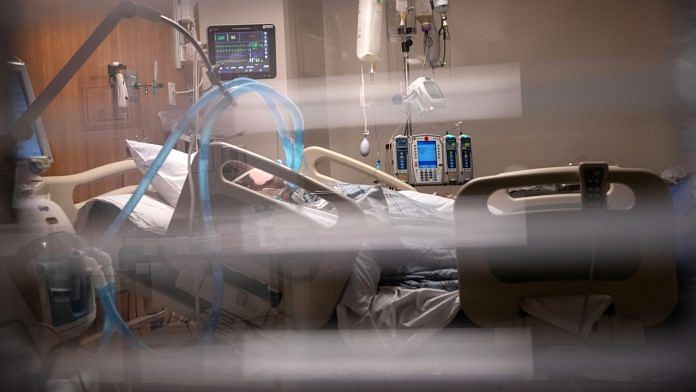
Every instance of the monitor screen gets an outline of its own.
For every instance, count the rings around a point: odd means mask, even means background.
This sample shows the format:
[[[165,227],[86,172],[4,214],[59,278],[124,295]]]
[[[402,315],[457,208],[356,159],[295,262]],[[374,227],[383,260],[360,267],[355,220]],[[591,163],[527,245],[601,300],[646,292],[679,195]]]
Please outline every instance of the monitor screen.
[[[423,169],[426,168],[437,168],[437,150],[435,141],[417,141],[418,163],[419,168]]]
[[[275,29],[274,25],[230,25],[226,26],[209,26],[208,31],[208,41],[209,55],[211,62],[217,66],[221,80],[229,80],[239,77],[247,77],[255,79],[267,79],[276,77],[276,60]]]
[[[20,61],[10,61],[5,63],[9,70],[8,79],[10,112],[10,120],[13,125],[27,109],[34,99],[33,89],[24,63]],[[52,162],[51,152],[40,117],[32,126],[32,132],[31,137],[25,140],[18,140],[15,149],[15,157],[19,159],[41,160],[44,170],[48,169],[48,165]]]

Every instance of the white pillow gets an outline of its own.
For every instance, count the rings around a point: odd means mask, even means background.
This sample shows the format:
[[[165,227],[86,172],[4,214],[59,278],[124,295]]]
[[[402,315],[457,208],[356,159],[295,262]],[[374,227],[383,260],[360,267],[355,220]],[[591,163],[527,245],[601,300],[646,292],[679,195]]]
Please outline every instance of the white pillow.
[[[175,207],[180,194],[187,177],[188,171],[188,158],[187,154],[176,150],[172,150],[156,175],[153,180],[152,185],[163,200],[173,207]],[[126,140],[133,159],[143,176],[148,170],[162,147],[163,146],[152,144],[139,142],[130,140]]]

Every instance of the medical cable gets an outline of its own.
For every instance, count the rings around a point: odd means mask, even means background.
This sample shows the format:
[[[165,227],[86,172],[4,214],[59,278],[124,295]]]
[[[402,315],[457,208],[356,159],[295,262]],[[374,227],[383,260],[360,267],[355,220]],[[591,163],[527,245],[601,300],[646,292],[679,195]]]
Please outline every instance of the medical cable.
[[[443,13],[441,22],[442,24],[438,32],[438,39],[442,39],[442,56],[440,60],[440,67],[447,65],[447,43],[450,39],[450,34],[447,21],[446,14]]]
[[[413,109],[410,109],[407,113],[404,120],[398,125],[390,137],[389,140],[393,139],[394,137],[402,127],[406,125],[406,124],[410,119]]]
[[[189,187],[190,204],[189,209],[189,233],[191,233],[193,229],[193,217],[195,209],[195,191],[192,177],[187,175],[187,180]],[[189,144],[187,151],[187,167],[190,168],[192,161],[192,156],[197,143],[198,134],[197,129],[193,130],[192,138]]]
[[[193,92],[193,102],[197,102],[200,98],[200,88],[203,82],[203,76],[200,67],[198,55],[198,52],[195,53],[193,64],[193,75],[194,85],[192,90]],[[197,151],[198,145],[199,117],[200,116],[196,115],[192,130],[191,139],[187,153],[187,168],[191,167],[192,154],[194,150]],[[190,204],[189,207],[189,233],[191,233],[193,229],[193,218],[196,204],[193,180],[191,176],[187,176],[189,187]],[[197,33],[194,24],[191,28],[191,32],[195,40],[198,41]],[[196,295],[196,315],[198,315],[199,306],[199,299]],[[196,85],[195,82],[200,78],[200,82]]]
[[[367,112],[367,107],[365,89],[365,82],[363,65],[362,62],[360,67],[361,73],[361,83],[359,95],[360,99],[360,104],[364,121],[363,138],[359,146],[359,151],[361,156],[365,157],[369,154],[370,150],[370,146],[369,142],[368,137],[370,133],[368,129]]]
[[[424,57],[422,65],[425,66],[428,64],[428,60],[430,53],[431,50],[433,46],[434,42],[433,38],[430,36],[429,31],[424,31],[423,45],[424,51]]]
[[[199,79],[199,81],[196,86],[196,87],[186,90],[178,91],[178,90],[173,93],[178,95],[185,94],[191,94],[193,93],[203,85],[204,81],[202,75],[198,77],[195,79]]]
[[[218,86],[219,90],[229,98],[230,98],[227,94],[225,85],[217,75],[216,68],[205,53],[202,47],[191,33],[177,22],[163,15],[159,15],[159,20],[171,26],[180,33],[193,45],[199,56],[203,60],[208,71],[208,77],[212,84]]]

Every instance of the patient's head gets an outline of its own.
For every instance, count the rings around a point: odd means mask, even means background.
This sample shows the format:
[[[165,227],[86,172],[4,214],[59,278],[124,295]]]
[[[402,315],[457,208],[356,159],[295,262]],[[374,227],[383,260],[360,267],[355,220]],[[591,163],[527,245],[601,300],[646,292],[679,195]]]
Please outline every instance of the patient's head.
[[[258,191],[269,189],[282,190],[285,186],[284,181],[280,178],[256,168],[246,163],[237,161],[231,161],[223,167],[223,174],[226,179],[248,188]]]

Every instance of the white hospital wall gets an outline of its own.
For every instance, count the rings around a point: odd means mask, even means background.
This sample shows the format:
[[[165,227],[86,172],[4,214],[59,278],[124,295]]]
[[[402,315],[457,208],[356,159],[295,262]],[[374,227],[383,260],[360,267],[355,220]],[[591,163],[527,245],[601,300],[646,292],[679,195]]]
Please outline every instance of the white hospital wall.
[[[513,165],[536,167],[562,165],[574,160],[602,160],[614,164],[642,167],[658,172],[673,164],[682,163],[675,115],[676,99],[673,88],[673,41],[678,24],[677,3],[672,1],[624,0],[590,1],[562,0],[456,0],[450,2],[450,17],[452,53],[449,68],[435,71],[435,77],[445,90],[459,77],[454,73],[471,66],[484,67],[495,64],[518,64],[520,71],[522,115],[463,117],[465,131],[473,136],[475,174],[479,176],[498,173]],[[351,113],[333,111],[329,105],[330,149],[356,157],[361,136],[362,124],[348,124],[343,119],[360,113],[357,91],[360,66],[355,56],[355,42],[357,19],[357,0],[343,1],[324,0],[325,59],[328,77],[351,77],[356,90]],[[399,43],[391,43],[387,54],[378,67],[377,78],[384,77],[385,71],[399,72],[402,68]],[[451,125],[459,112],[466,112],[467,106],[450,108],[452,120],[438,124],[416,119],[414,132],[423,132]],[[382,149],[397,124],[377,127]],[[347,180],[361,180],[337,167],[332,167],[332,173]],[[373,152],[363,162],[375,164],[377,142],[372,138]],[[420,56],[422,52],[420,33],[412,50],[413,55]],[[412,78],[431,73],[415,69]]]
[[[262,80],[283,94],[288,94],[288,67],[287,62],[285,0],[198,0],[198,7],[201,38],[203,42],[207,42],[207,27],[213,25],[256,24],[274,24],[276,29],[277,63],[277,78]],[[229,109],[220,117],[214,129],[225,135],[231,135],[241,132],[245,132],[244,136],[231,139],[228,141],[242,146],[267,157],[274,158],[280,157],[280,150],[275,125],[261,100],[257,96],[249,95],[240,99],[238,107]]]

